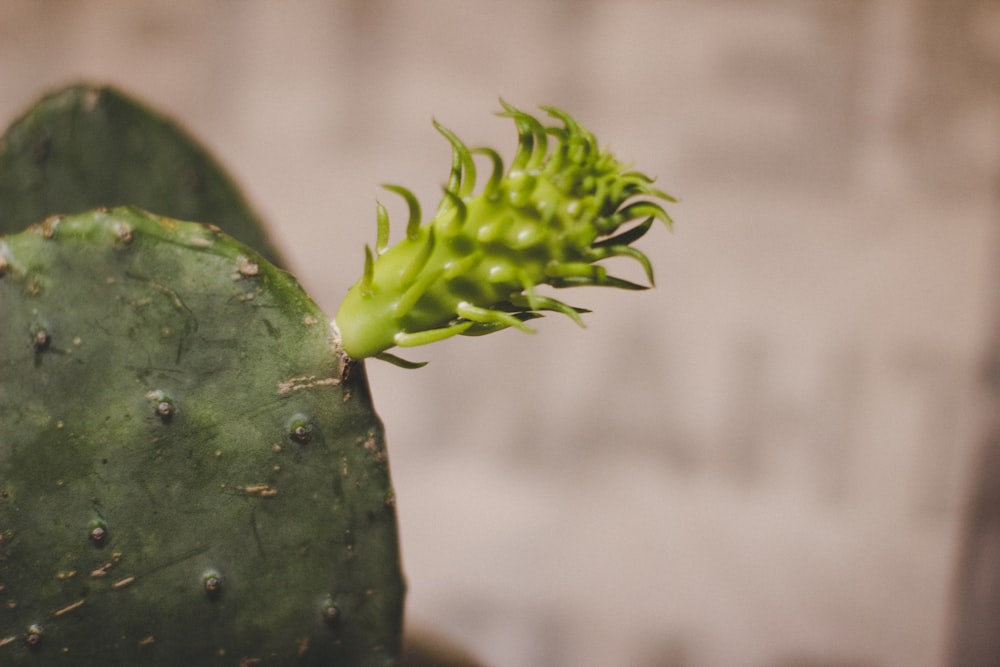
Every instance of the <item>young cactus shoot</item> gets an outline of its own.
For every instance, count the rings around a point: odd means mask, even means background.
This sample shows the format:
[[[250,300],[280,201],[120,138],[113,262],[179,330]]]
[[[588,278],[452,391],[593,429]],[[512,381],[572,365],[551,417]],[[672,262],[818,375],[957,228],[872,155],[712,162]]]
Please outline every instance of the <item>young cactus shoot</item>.
[[[388,349],[421,345],[460,334],[478,335],[509,327],[532,331],[524,322],[550,311],[563,313],[582,325],[581,310],[537,291],[538,286],[561,288],[587,284],[644,290],[645,286],[611,276],[597,262],[610,257],[629,256],[640,263],[651,286],[654,276],[647,256],[630,244],[644,235],[658,218],[668,225],[672,221],[656,199],[672,203],[675,199],[652,186],[652,178],[630,169],[597,144],[595,137],[565,112],[548,106],[542,109],[561,124],[547,126],[534,117],[505,103],[500,115],[514,119],[519,137],[518,148],[506,174],[501,156],[490,148],[470,149],[448,129],[434,123],[453,147],[452,168],[435,216],[421,225],[421,207],[411,191],[396,185],[385,186],[405,199],[410,211],[404,240],[388,248],[389,222],[385,207],[377,205],[378,234],[374,252],[366,246],[364,275],[349,291],[334,318],[344,351],[353,358],[376,357],[407,366]],[[484,156],[492,165],[492,174],[478,193],[473,192],[476,185],[474,154]]]

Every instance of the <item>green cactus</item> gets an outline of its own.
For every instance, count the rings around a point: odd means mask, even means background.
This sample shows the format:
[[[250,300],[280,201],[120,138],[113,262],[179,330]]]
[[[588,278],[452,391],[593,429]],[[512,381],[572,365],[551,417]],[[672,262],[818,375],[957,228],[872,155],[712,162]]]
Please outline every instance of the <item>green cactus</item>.
[[[0,665],[79,665],[392,664],[398,651],[403,594],[394,507],[381,425],[373,411],[363,369],[345,359],[333,343],[328,321],[297,283],[246,246],[211,228],[152,216],[136,209],[122,208],[50,220],[0,241],[0,592]]]
[[[376,251],[367,250],[364,271],[331,323],[293,279],[254,250],[214,227],[162,217],[129,206],[53,217],[0,240],[0,665],[389,665],[398,658],[404,597],[393,496],[381,423],[373,410],[362,359],[373,356],[408,366],[389,349],[515,327],[550,310],[578,320],[582,311],[535,290],[592,284],[641,290],[641,286],[611,276],[596,262],[621,255],[637,260],[652,283],[650,261],[632,245],[658,220],[670,221],[657,199],[673,202],[643,174],[626,169],[565,112],[547,109],[561,124],[550,127],[505,104],[521,138],[510,171],[490,148],[471,151],[447,129],[437,126],[454,147],[451,175],[436,214],[423,224],[417,199],[404,188],[389,186],[411,205],[405,240],[390,249],[387,213],[379,204]],[[52,202],[102,202],[108,191],[87,186],[88,169],[107,162],[72,155],[72,148],[32,153],[40,136],[64,136],[77,114],[62,114],[51,129],[32,111],[0,145],[0,199],[49,216]],[[474,152],[492,162],[493,174],[476,195]],[[205,176],[226,192],[228,181],[210,164]],[[202,213],[215,196],[206,191],[190,200]],[[132,184],[110,199],[129,202]]]
[[[627,168],[597,144],[595,137],[561,109],[545,108],[562,126],[545,126],[531,115],[504,103],[504,114],[514,119],[520,135],[519,148],[506,175],[501,157],[490,148],[470,149],[449,130],[436,126],[453,145],[453,165],[444,197],[431,221],[421,224],[418,200],[406,188],[387,186],[404,197],[411,208],[404,241],[388,248],[388,216],[383,206],[378,209],[378,238],[375,255],[366,248],[364,275],[348,292],[335,318],[344,350],[354,358],[377,356],[397,363],[401,360],[385,352],[392,347],[421,345],[460,334],[477,335],[508,327],[531,331],[523,322],[549,310],[564,313],[582,325],[578,309],[535,291],[539,285],[562,287],[594,285],[644,290],[641,286],[609,275],[596,261],[623,255],[640,262],[651,284],[654,276],[647,256],[629,244],[643,236],[657,218],[669,224],[671,219],[655,201],[633,199],[643,195],[674,202],[670,196],[652,186],[650,177]],[[493,172],[480,193],[473,192],[477,175],[472,153],[482,153],[492,161]],[[641,217],[644,221],[618,234],[620,227]]]
[[[0,141],[0,234],[14,233],[53,214],[73,214],[95,208],[132,205],[180,220],[209,221],[255,249],[274,264],[282,264],[260,221],[230,177],[192,137],[168,119],[112,87],[83,84],[66,87],[45,96],[12,124]]]

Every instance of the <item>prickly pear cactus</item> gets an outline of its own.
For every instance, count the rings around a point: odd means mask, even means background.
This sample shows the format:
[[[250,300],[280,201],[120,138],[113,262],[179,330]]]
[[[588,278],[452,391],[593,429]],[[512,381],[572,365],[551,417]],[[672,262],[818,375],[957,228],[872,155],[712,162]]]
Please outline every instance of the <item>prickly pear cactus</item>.
[[[247,247],[210,227],[156,217],[130,207],[51,219],[0,242],[0,665],[391,665],[398,651],[404,586],[399,566],[395,512],[381,425],[373,411],[362,365],[339,354],[326,318],[293,280]]]
[[[15,233],[53,214],[73,214],[99,207],[130,205],[182,220],[209,221],[256,250],[274,264],[282,264],[261,223],[233,181],[200,144],[174,122],[113,87],[79,83],[47,94],[16,120],[0,139],[0,234]]]

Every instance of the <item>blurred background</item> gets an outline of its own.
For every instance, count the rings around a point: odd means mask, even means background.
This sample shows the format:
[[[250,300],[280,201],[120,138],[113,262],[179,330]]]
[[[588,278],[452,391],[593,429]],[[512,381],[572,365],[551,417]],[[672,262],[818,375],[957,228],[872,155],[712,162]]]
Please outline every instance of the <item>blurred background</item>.
[[[990,600],[970,606],[970,545],[981,527],[967,510],[976,486],[1000,481],[976,478],[994,412],[983,372],[1000,325],[1000,3],[989,1],[486,1],[152,0],[146,2],[7,0],[0,2],[0,124],[5,127],[46,91],[81,79],[116,85],[179,120],[226,165],[268,222],[294,273],[329,314],[362,270],[364,244],[374,242],[376,197],[388,205],[399,232],[407,208],[379,183],[406,184],[432,209],[447,177],[451,148],[430,124],[436,118],[471,145],[490,144],[509,157],[517,140],[511,121],[494,117],[501,97],[527,110],[544,103],[566,108],[617,153],[679,198],[673,233],[657,228],[639,243],[657,266],[657,290],[641,293],[583,292],[566,299],[593,310],[583,331],[561,316],[540,320],[536,337],[510,331],[409,353],[432,363],[418,372],[370,362],[373,395],[388,432],[409,584],[408,621],[464,647],[488,665],[785,666],[922,666],[948,663],[967,613],[981,620]],[[1000,562],[999,539],[987,553],[986,564]],[[638,279],[635,266],[625,262],[616,272]]]

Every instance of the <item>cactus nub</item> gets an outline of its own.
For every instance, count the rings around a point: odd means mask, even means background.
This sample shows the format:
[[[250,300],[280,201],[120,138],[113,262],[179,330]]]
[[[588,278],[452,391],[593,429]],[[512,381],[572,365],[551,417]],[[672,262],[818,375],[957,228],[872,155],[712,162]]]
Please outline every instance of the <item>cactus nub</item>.
[[[313,436],[313,427],[309,419],[300,414],[295,416],[290,420],[289,427],[289,435],[291,439],[300,444],[305,444],[309,442]]]
[[[32,344],[35,350],[39,352],[47,350],[51,343],[51,336],[45,328],[37,327],[32,334]]]
[[[104,546],[108,538],[108,531],[107,524],[102,520],[95,520],[90,522],[88,534],[91,541],[94,545],[99,547]]]
[[[340,611],[332,602],[328,602],[323,609],[323,619],[329,626],[335,626],[340,619]]]
[[[25,633],[24,640],[25,645],[30,649],[38,649],[41,645],[44,633],[41,627],[36,624],[32,624]]]
[[[208,572],[203,575],[202,584],[207,597],[212,600],[217,600],[222,593],[223,587],[222,576],[214,570]]]
[[[376,243],[365,247],[363,271],[331,323],[292,277],[264,258],[276,256],[242,197],[202,151],[169,123],[112,90],[79,86],[48,97],[0,140],[0,233],[19,231],[28,220],[45,219],[22,232],[0,237],[0,504],[0,629],[0,665],[18,667],[41,664],[165,666],[239,660],[242,664],[395,665],[401,636],[405,584],[400,567],[395,507],[381,424],[371,404],[362,358],[375,357],[413,368],[388,350],[511,328],[531,332],[527,323],[550,310],[582,323],[582,310],[539,290],[591,285],[645,290],[645,286],[609,274],[603,260],[632,258],[652,286],[653,272],[648,256],[633,246],[658,220],[671,224],[662,203],[675,200],[598,145],[593,135],[562,110],[543,106],[552,126],[504,102],[500,115],[513,120],[519,142],[508,167],[492,148],[470,148],[436,120],[434,126],[452,147],[452,159],[441,201],[426,222],[418,198],[401,186],[385,185],[408,206],[404,237],[391,247],[388,211],[376,201]],[[123,201],[214,220],[257,244],[259,253],[213,226],[162,218],[135,207],[101,208]],[[477,184],[477,160],[485,162],[490,174]],[[150,143],[150,151],[133,149],[135,135]]]

